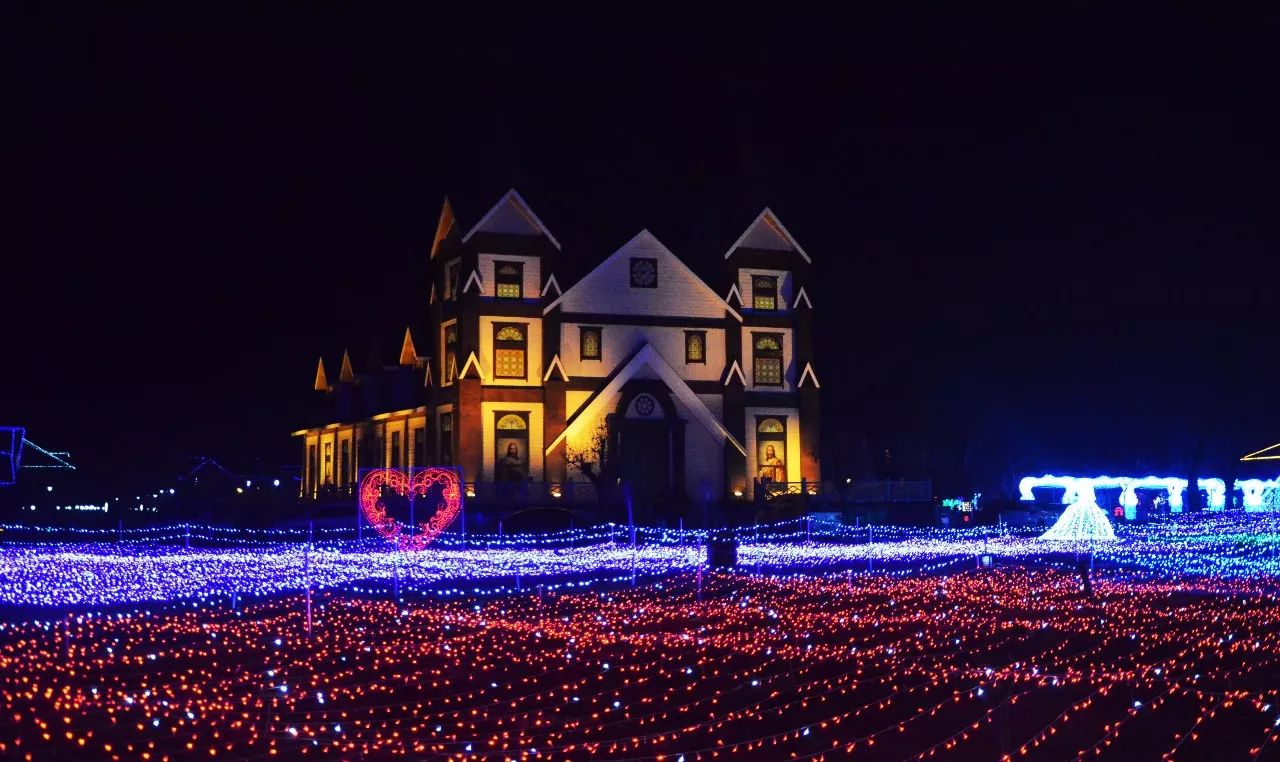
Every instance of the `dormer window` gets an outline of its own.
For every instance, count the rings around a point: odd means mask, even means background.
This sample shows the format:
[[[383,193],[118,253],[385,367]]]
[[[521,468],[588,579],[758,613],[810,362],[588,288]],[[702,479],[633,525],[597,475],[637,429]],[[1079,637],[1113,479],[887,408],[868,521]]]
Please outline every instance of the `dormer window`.
[[[778,309],[778,278],[774,276],[756,275],[752,277],[752,298],[753,309],[760,310],[774,311]]]
[[[523,282],[523,263],[497,261],[495,267],[496,297],[503,299],[521,299]]]

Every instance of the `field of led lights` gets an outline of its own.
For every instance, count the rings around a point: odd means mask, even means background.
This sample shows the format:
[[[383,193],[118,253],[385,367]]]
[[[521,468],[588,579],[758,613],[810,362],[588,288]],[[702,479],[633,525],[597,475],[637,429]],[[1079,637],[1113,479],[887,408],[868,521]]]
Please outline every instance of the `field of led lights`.
[[[161,548],[155,543],[14,544],[0,554],[0,758],[135,759],[404,756],[413,759],[683,759],[1218,760],[1280,759],[1280,599],[1273,537],[1225,518],[1145,528],[1096,553],[1092,597],[1083,595],[1072,548],[1046,547],[1029,538],[927,530],[863,541],[791,526],[743,537],[739,566],[732,571],[710,571],[690,538],[670,537],[556,548],[442,547],[413,554],[381,553],[338,542],[329,547]],[[996,556],[991,569],[974,562],[982,551]],[[298,578],[312,586],[310,595],[292,590]]]

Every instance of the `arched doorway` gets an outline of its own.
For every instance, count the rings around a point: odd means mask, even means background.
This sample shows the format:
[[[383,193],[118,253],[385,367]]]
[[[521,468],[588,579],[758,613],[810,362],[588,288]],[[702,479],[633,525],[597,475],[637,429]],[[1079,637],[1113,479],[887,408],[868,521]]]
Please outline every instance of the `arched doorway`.
[[[679,418],[676,407],[665,385],[656,381],[633,381],[625,387],[614,413],[608,416],[611,458],[616,458],[619,476],[631,489],[634,501],[639,504],[653,505],[684,497],[684,420]]]

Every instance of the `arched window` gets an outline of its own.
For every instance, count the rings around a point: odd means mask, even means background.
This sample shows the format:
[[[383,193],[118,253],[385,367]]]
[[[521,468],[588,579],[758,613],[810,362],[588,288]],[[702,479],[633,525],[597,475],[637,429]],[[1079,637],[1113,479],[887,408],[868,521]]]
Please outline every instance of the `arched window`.
[[[686,331],[685,334],[686,363],[706,363],[706,331]]]
[[[762,434],[777,434],[784,433],[785,429],[782,422],[775,418],[765,418],[760,420],[757,431]]]
[[[759,417],[757,421],[756,445],[757,471],[756,476],[763,482],[781,483],[787,481],[786,466],[787,455],[785,421],[774,417]]]
[[[495,479],[500,482],[521,482],[527,480],[529,464],[528,458],[529,450],[528,413],[495,412],[494,439],[495,444],[494,465]]]
[[[580,355],[582,360],[598,360],[602,359],[602,328],[583,326],[580,330]]]
[[[501,416],[497,421],[496,426],[497,430],[510,431],[523,431],[527,429],[527,424],[523,416],[516,414],[509,413]]]
[[[494,328],[494,375],[498,378],[526,378],[527,335],[524,324],[496,324]]]
[[[782,343],[781,334],[766,333],[753,334],[753,377],[755,385],[781,386],[783,382],[782,363]]]

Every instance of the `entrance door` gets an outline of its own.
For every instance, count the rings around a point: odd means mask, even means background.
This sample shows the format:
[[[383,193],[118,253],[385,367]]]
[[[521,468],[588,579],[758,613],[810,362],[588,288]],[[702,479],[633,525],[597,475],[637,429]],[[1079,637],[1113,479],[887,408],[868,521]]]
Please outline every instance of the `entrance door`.
[[[637,500],[650,500],[669,497],[671,493],[671,466],[670,427],[666,420],[647,420],[625,419],[619,422],[618,454],[621,462],[621,475],[624,481],[631,485],[633,497]]]

